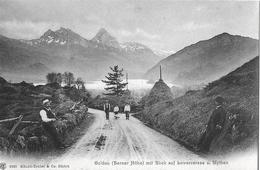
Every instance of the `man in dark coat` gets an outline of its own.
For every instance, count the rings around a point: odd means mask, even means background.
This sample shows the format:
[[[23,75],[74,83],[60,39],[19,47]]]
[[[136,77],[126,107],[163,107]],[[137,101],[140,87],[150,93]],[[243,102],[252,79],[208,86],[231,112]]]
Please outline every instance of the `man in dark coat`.
[[[215,100],[216,107],[212,113],[212,114],[207,125],[207,126],[206,130],[202,136],[198,145],[199,145],[200,151],[204,152],[208,152],[210,148],[211,143],[215,137],[217,137],[222,131],[222,130],[224,127],[227,113],[223,107],[224,99],[223,97],[218,96]]]
[[[108,100],[106,100],[106,103],[104,105],[104,109],[106,116],[106,120],[109,120],[110,104],[109,105]]]

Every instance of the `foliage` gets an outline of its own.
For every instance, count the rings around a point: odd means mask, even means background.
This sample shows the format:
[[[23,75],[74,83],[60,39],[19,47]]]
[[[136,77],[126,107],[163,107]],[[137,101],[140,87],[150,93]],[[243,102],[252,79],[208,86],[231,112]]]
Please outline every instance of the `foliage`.
[[[60,73],[51,72],[53,73],[48,73],[46,77],[48,83],[58,83],[60,86],[62,82],[62,74]]]
[[[85,89],[84,83],[85,83],[81,77],[78,77],[75,82],[76,86],[78,90],[81,89]]]
[[[83,79],[80,77],[79,77],[75,80],[74,74],[70,72],[59,73],[51,72],[53,73],[48,73],[46,77],[48,84],[54,84],[52,85],[56,84],[61,85],[63,82],[66,86],[71,87],[74,83],[79,91],[81,88],[84,92],[86,90],[84,84],[85,83]]]
[[[123,69],[120,69],[117,64],[116,66],[110,68],[112,71],[112,73],[108,73],[108,76],[105,76],[107,80],[102,80],[102,82],[106,84],[107,87],[104,89],[108,92],[103,94],[107,95],[112,96],[121,96],[123,95],[125,91],[124,89],[125,87],[128,83],[123,83],[122,77],[124,76],[123,71]]]
[[[75,87],[61,87],[57,82],[45,85],[34,86],[25,82],[13,84],[7,82],[0,86],[0,119],[12,118],[20,115],[21,114],[25,116],[23,120],[30,121],[40,121],[40,117],[39,112],[42,107],[42,100],[46,98],[51,99],[53,111],[56,113],[59,118],[62,117],[62,119],[54,123],[59,133],[59,137],[64,137],[64,135],[74,128],[85,118],[86,114],[86,108],[83,104],[79,104],[79,108],[80,112],[74,112],[69,109],[74,105],[73,100],[77,101],[84,97],[90,97],[89,93],[85,90],[79,90]],[[4,146],[14,152],[18,151],[21,152],[33,152],[38,151],[42,152],[47,151],[41,148],[46,145],[48,149],[53,149],[51,136],[48,136],[48,133],[44,132],[40,124],[33,125],[29,124],[22,124],[17,127],[14,134],[11,139],[7,137],[8,133],[11,129],[14,122],[6,123],[0,125],[0,154]],[[3,143],[1,140],[5,140],[11,144],[10,146]],[[26,146],[23,148],[15,147],[21,144]],[[35,145],[35,148],[30,148],[31,144]],[[41,143],[44,138],[45,144]],[[21,138],[22,138],[18,144],[17,141]],[[7,88],[13,90],[3,90]],[[5,80],[0,77],[0,79]]]
[[[74,74],[70,72],[66,72],[63,74],[64,82],[67,86],[71,87],[72,83],[73,84],[75,80]]]

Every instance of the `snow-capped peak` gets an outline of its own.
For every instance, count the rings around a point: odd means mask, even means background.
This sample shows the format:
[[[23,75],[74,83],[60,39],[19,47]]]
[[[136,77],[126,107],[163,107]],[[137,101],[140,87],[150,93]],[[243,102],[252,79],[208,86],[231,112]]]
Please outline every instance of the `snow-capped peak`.
[[[47,31],[38,39],[31,40],[31,44],[34,45],[38,46],[39,45],[47,45],[49,44],[58,46],[56,45],[58,45],[62,46],[68,44],[80,44],[84,46],[87,46],[88,43],[87,40],[86,40],[76,33],[68,29],[61,27],[61,28],[55,31],[50,30],[50,29]]]
[[[126,51],[128,52],[132,52],[144,50],[150,50],[148,47],[142,44],[135,42],[128,42],[120,44],[120,47]]]

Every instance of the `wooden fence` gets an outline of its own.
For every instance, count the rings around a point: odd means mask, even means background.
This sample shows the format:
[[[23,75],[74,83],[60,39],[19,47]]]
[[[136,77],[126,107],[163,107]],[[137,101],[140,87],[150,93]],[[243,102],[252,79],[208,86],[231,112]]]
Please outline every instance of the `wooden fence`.
[[[18,116],[20,117],[11,118],[2,120],[0,120],[0,124],[3,123],[9,122],[16,121],[9,133],[8,136],[10,136],[14,133],[16,128],[22,123],[29,124],[37,124],[41,122],[33,121],[24,121],[22,120],[24,116],[22,115]]]

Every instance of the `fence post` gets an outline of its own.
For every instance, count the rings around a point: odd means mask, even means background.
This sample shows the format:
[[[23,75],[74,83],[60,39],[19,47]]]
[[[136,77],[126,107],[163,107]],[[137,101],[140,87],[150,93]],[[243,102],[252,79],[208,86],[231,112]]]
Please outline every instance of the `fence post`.
[[[11,136],[14,132],[15,130],[21,122],[23,118],[23,115],[20,115],[18,120],[12,128],[8,135],[9,136]]]

